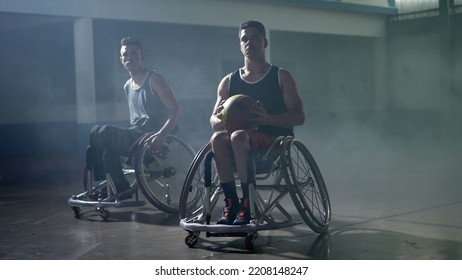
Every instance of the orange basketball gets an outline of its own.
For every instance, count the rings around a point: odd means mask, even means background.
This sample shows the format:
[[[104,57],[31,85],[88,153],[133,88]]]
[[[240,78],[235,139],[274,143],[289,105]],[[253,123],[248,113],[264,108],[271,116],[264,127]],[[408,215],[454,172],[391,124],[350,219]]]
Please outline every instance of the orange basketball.
[[[222,117],[222,121],[226,129],[231,133],[237,130],[242,130],[249,129],[255,126],[251,119],[252,117],[252,108],[259,105],[256,100],[246,95],[242,94],[238,94],[230,97],[223,103],[223,110],[221,111]]]

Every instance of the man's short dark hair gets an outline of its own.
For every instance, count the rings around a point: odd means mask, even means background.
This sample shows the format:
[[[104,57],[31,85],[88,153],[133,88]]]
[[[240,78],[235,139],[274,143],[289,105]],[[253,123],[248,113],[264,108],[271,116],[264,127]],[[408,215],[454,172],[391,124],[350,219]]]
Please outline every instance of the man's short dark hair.
[[[120,42],[121,46],[128,46],[130,45],[135,46],[141,51],[143,50],[142,47],[141,43],[137,38],[133,37],[123,37]]]
[[[262,38],[266,38],[266,31],[264,26],[261,22],[253,20],[247,20],[249,21],[242,22],[239,27],[239,36],[241,35],[241,31],[244,29],[249,28],[256,28],[256,30],[264,37]]]

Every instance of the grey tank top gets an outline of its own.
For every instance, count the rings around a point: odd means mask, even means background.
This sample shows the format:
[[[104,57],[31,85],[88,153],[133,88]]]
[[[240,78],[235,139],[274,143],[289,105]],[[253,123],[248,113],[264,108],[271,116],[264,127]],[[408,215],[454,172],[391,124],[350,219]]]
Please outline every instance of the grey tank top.
[[[156,73],[155,71],[149,71],[139,89],[133,89],[131,85],[132,83],[132,79],[127,80],[124,86],[124,90],[127,98],[129,107],[130,123],[132,128],[140,129],[147,132],[150,131],[157,131],[164,125],[169,115],[169,111],[157,96],[152,90],[150,82],[152,75]]]

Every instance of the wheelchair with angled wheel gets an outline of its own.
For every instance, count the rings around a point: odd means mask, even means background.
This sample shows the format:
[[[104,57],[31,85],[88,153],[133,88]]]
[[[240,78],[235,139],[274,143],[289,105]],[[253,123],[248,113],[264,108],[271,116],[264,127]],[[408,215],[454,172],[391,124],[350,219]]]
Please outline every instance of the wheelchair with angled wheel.
[[[331,217],[331,208],[329,196],[321,173],[312,155],[303,143],[291,136],[281,136],[275,140],[268,150],[251,152],[249,156],[249,174],[254,174],[255,183],[250,186],[250,202],[251,222],[246,225],[232,225],[214,224],[221,215],[222,211],[221,207],[216,207],[218,201],[222,201],[223,192],[221,188],[214,161],[214,157],[210,142],[203,146],[193,159],[185,179],[180,200],[180,226],[188,232],[185,241],[186,245],[192,247],[196,246],[201,232],[206,232],[206,237],[223,236],[238,236],[245,237],[245,247],[250,250],[258,236],[258,232],[262,230],[273,230],[301,224],[300,217],[313,232],[321,234],[327,232]],[[294,212],[299,214],[296,220],[293,216]],[[239,182],[236,174],[237,187]]]
[[[184,179],[188,170],[189,165],[195,154],[194,149],[182,138],[172,134],[168,135],[161,149],[155,153],[150,152],[150,144],[155,136],[154,132],[147,133],[137,140],[133,147],[129,157],[121,157],[124,175],[130,184],[130,188],[122,193],[118,193],[110,174],[106,172],[106,179],[99,181],[95,181],[91,167],[87,164],[84,169],[84,192],[73,195],[68,199],[68,204],[72,209],[76,218],[80,218],[82,214],[82,207],[90,207],[98,212],[105,222],[111,217],[108,208],[135,207],[143,206],[147,203],[142,199],[142,196],[155,207],[167,213],[178,213],[180,197]],[[124,200],[124,196],[131,196],[135,198]]]

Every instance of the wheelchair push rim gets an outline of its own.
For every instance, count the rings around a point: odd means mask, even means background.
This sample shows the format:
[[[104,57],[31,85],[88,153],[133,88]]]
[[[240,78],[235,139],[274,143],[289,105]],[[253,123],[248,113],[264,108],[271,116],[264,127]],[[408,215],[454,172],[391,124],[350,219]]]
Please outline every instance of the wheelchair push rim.
[[[329,197],[325,183],[319,168],[312,155],[303,143],[298,140],[293,138],[288,138],[284,144],[283,160],[287,168],[283,168],[287,182],[289,182],[289,191],[295,206],[303,220],[311,229],[317,233],[323,233],[327,231],[331,217],[331,207]]]
[[[167,213],[178,213],[180,201],[181,188],[189,165],[195,154],[193,148],[183,139],[175,135],[168,135],[161,149],[155,154],[150,153],[149,149],[152,137],[145,137],[139,144],[134,161],[136,178],[140,189],[147,200],[157,208]]]
[[[219,186],[219,181],[212,155],[210,142],[201,148],[192,161],[183,185],[180,202],[180,219],[181,219],[188,223],[192,222],[197,223],[210,223],[210,213],[206,213],[208,208],[212,210],[215,206],[221,193],[221,189]],[[206,203],[206,197],[210,197],[210,201]],[[206,192],[210,192],[207,196]]]

